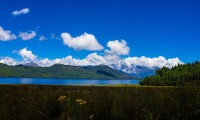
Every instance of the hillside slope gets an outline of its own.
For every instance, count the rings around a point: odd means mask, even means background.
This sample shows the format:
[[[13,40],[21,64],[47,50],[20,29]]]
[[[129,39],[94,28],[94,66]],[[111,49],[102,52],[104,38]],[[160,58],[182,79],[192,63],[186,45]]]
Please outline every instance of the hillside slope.
[[[173,67],[170,69],[166,67],[164,67],[160,69],[156,70],[156,75],[149,77],[144,78],[140,83],[142,85],[168,85],[172,86],[179,85],[200,85],[200,62],[196,61],[197,62],[191,63],[180,65]]]
[[[125,73],[117,70],[115,70],[107,66],[102,65],[96,66],[89,66],[85,67],[73,66],[68,65],[56,64],[50,67],[34,67],[22,65],[10,66],[4,64],[0,64],[0,77],[7,77],[26,78],[61,78],[80,79],[134,79]]]

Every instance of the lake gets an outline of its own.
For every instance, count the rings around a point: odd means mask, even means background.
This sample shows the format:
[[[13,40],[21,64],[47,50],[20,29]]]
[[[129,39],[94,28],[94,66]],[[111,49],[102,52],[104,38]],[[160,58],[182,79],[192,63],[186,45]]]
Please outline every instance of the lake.
[[[0,84],[28,84],[45,85],[106,85],[123,84],[139,84],[139,80],[96,80],[80,79],[51,79],[35,78],[0,78]]]

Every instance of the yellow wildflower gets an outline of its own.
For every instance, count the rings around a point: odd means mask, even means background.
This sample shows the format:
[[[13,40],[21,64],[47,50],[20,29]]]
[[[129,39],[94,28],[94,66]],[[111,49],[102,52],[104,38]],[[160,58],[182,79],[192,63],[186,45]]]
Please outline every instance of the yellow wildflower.
[[[87,104],[85,103],[87,102],[82,99],[77,99],[76,102],[81,105]]]
[[[58,99],[58,101],[63,102],[66,98],[66,96],[60,96]]]

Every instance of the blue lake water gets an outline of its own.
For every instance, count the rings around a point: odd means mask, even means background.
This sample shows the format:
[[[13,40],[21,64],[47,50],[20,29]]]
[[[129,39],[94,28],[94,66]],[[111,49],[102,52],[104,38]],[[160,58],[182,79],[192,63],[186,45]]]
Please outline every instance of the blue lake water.
[[[107,85],[112,84],[110,85],[117,84],[139,84],[139,80],[96,80],[80,79],[50,79],[34,78],[0,78],[0,84],[28,84],[45,85]]]

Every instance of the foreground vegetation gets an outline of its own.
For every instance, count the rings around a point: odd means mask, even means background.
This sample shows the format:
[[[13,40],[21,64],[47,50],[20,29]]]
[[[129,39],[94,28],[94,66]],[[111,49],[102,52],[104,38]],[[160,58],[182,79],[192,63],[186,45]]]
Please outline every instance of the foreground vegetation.
[[[97,120],[132,120],[136,119],[147,120],[154,120],[158,119],[162,120],[179,119],[181,120],[186,119],[190,120],[200,118],[200,88],[196,87],[156,87],[128,86],[130,87],[122,86],[118,87],[88,86],[49,86],[15,85],[0,85],[0,120],[27,120],[31,119],[36,120],[46,120],[50,119],[59,120],[64,120],[68,119],[75,120],[86,120],[90,119]]]
[[[200,62],[196,61],[197,62],[175,66],[170,69],[166,67],[164,67],[160,69],[156,70],[156,75],[144,78],[140,83],[142,85],[147,85],[166,86],[174,86],[187,85],[191,85],[195,86],[195,85],[199,86],[200,84]]]

